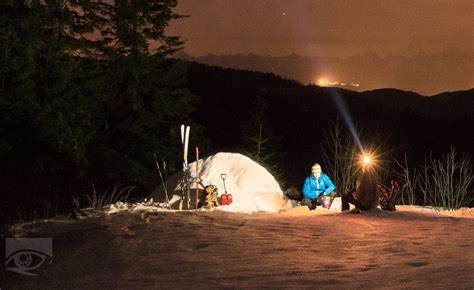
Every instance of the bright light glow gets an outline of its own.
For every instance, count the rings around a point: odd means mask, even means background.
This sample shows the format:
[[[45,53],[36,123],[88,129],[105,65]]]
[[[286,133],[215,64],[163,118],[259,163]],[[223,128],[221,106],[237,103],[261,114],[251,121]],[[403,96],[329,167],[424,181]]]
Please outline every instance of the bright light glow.
[[[322,200],[322,206],[325,208],[329,209],[330,205],[330,197],[325,196]]]
[[[340,85],[338,84],[340,83],[331,81],[323,79],[322,80],[318,80],[320,81],[318,82],[320,86],[331,86]]]
[[[364,170],[371,170],[378,166],[378,155],[374,152],[376,151],[362,151],[358,158],[359,158],[359,166]]]
[[[370,164],[371,162],[371,157],[367,155],[366,154],[363,158],[364,165],[365,164]]]
[[[345,82],[341,82],[329,80],[325,78],[322,78],[317,81],[318,85],[323,87],[334,86],[349,86],[358,87],[361,85],[358,83],[351,82],[348,84]]]

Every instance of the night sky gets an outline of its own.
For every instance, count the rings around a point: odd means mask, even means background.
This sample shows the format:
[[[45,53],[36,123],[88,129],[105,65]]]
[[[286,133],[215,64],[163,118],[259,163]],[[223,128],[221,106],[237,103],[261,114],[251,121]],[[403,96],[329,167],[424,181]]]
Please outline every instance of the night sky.
[[[184,0],[179,2],[175,12],[190,15],[190,17],[173,22],[168,30],[168,34],[181,36],[187,41],[184,51],[196,57],[211,54],[221,55],[238,54],[251,54],[275,56],[283,56],[293,54],[305,56],[320,56],[328,59],[326,64],[320,62],[314,70],[316,75],[304,81],[318,82],[326,77],[326,81],[343,82],[350,78],[366,84],[365,89],[379,87],[394,86],[427,94],[432,94],[450,90],[467,89],[474,86],[473,68],[469,63],[474,63],[474,1],[466,0],[382,1],[372,1],[248,0]],[[379,72],[361,74],[354,66],[359,66],[359,63],[344,61],[358,57],[368,59],[369,64],[376,57],[379,63],[385,59],[392,69],[394,75],[402,75],[375,81]],[[340,58],[342,63],[336,67],[331,64],[330,57]],[[321,70],[320,66],[325,66],[323,71],[333,76],[317,75]],[[411,73],[409,79],[403,80],[403,76]],[[423,59],[422,63],[414,63],[419,59]]]

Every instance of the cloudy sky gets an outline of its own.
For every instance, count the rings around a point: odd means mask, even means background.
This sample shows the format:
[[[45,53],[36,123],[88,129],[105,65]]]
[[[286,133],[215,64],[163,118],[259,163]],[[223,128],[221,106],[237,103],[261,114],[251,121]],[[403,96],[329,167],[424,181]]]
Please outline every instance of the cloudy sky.
[[[196,56],[210,53],[219,54],[252,53],[257,54],[280,55],[295,53],[304,55],[345,56],[368,52],[375,52],[382,55],[391,54],[413,55],[418,52],[439,52],[447,49],[474,50],[474,0],[445,0],[399,1],[381,0],[361,1],[349,0],[345,1],[287,0],[181,0],[175,12],[191,15],[189,18],[175,21],[168,30],[170,34],[178,34],[188,40],[186,51]]]
[[[180,0],[175,12],[191,16],[173,22],[168,29],[168,34],[181,36],[186,40],[185,51],[195,57],[210,54],[252,54],[278,56],[293,54],[308,56],[314,56],[346,58],[359,55],[375,54],[381,57],[393,56],[442,55],[443,61],[449,63],[459,61],[459,54],[474,55],[474,0],[468,0],[326,0]],[[464,76],[463,89],[474,84],[472,76]],[[450,59],[450,51],[457,51],[456,58]]]

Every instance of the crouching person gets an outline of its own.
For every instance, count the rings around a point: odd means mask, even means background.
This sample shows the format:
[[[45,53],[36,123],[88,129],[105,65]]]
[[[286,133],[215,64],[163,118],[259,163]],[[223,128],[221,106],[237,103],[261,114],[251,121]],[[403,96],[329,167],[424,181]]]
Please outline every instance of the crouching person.
[[[355,207],[354,212],[358,213],[362,210],[368,210],[377,208],[379,204],[380,196],[380,192],[377,187],[378,181],[378,176],[373,172],[365,171],[356,178],[354,188],[348,192],[341,195],[342,207],[342,212],[351,209],[349,204],[353,204]]]
[[[322,205],[324,207],[329,209],[336,194],[335,191],[335,187],[329,176],[323,173],[320,165],[316,163],[312,166],[311,171],[311,175],[305,179],[303,187],[303,198],[300,204],[307,206],[310,210],[314,210],[318,205]]]

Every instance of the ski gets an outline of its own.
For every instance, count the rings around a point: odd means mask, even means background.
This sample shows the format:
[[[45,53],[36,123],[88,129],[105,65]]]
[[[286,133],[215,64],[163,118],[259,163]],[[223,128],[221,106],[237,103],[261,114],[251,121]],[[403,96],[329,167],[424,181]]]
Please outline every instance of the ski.
[[[184,137],[185,129],[185,125],[182,124],[181,127],[181,142],[184,147]]]
[[[183,166],[183,174],[181,179],[180,186],[181,195],[179,205],[179,210],[182,210],[184,194],[184,187],[183,189],[184,181],[184,163]],[[181,126],[181,143],[184,151],[184,139],[185,127],[183,123]],[[184,153],[183,154],[183,160],[184,158]]]
[[[185,153],[184,157],[186,168],[186,177],[185,179],[186,185],[187,209],[190,209],[191,207],[191,202],[190,183],[190,174],[188,166],[188,150],[189,142],[190,126],[187,126],[186,128],[185,139]]]
[[[185,134],[184,145],[184,155],[183,153],[184,159],[184,163],[187,170],[188,162],[187,158],[188,154],[189,136],[190,132],[190,126],[186,126]]]
[[[187,208],[190,209],[190,187],[189,180],[188,157],[189,136],[190,132],[190,126],[185,126],[184,123],[181,127],[181,140],[183,147],[183,171],[180,188],[181,190],[181,199],[179,205],[179,210],[183,209],[185,197],[187,197]]]

